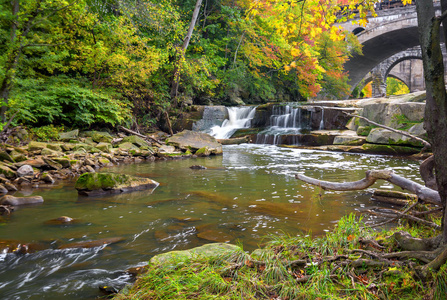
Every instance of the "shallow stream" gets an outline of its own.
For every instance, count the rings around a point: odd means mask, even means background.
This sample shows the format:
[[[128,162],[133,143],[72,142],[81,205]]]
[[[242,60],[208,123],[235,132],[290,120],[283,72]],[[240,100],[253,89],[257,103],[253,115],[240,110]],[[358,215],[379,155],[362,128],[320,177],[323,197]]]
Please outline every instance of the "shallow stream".
[[[268,235],[286,233],[290,235],[305,234],[311,231],[314,236],[331,229],[339,217],[377,204],[370,201],[369,191],[345,192],[323,192],[321,196],[319,188],[304,184],[293,177],[297,172],[324,180],[339,181],[353,181],[363,178],[366,170],[391,168],[398,174],[417,181],[419,162],[381,156],[345,154],[284,148],[273,146],[247,144],[235,146],[224,146],[224,156],[182,160],[164,161],[118,166],[105,170],[152,178],[161,184],[153,192],[143,191],[99,198],[79,198],[73,187],[74,183],[62,183],[54,187],[18,192],[18,196],[29,195],[41,195],[46,200],[42,205],[21,207],[0,222],[0,241],[15,240],[24,243],[35,243],[34,247],[44,249],[31,254],[21,255],[0,253],[0,299],[93,299],[100,295],[98,285],[118,285],[130,280],[122,271],[132,267],[144,265],[152,256],[166,251],[186,249],[214,241],[228,241],[232,243],[241,243],[246,250],[256,249]],[[112,237],[124,237],[123,241],[115,244],[87,249],[56,249],[62,245],[73,242],[94,240]],[[61,226],[48,225],[44,222],[64,215],[77,219],[77,224]],[[382,182],[373,186],[391,189],[392,185]],[[190,165],[201,165],[207,168],[203,170],[190,169]]]

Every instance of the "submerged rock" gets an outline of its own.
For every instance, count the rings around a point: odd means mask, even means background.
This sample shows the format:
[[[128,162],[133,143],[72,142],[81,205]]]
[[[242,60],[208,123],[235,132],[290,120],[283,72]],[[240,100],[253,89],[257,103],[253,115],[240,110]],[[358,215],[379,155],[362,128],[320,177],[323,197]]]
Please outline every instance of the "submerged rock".
[[[62,216],[60,217],[55,219],[49,220],[44,223],[47,225],[65,225],[72,224],[77,222],[78,221],[70,217],[66,216]]]
[[[1,198],[0,199],[0,204],[5,205],[10,205],[14,206],[32,204],[43,203],[44,201],[42,197],[41,196],[21,197],[15,197],[11,195],[6,195]]]
[[[148,178],[136,177],[125,174],[105,173],[83,173],[78,179],[75,185],[75,187],[80,195],[90,196],[94,196],[106,194],[111,194],[135,191],[137,190],[154,189],[159,185],[159,183]]]

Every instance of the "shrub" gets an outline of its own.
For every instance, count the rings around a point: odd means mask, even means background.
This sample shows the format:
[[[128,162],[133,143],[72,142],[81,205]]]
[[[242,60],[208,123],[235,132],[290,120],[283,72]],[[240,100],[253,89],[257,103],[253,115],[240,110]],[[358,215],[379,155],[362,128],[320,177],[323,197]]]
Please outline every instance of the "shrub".
[[[130,118],[130,103],[120,99],[120,95],[110,90],[91,90],[82,79],[75,79],[64,76],[53,76],[47,80],[41,79],[18,79],[16,88],[13,92],[9,105],[12,113],[18,111],[15,121],[23,124],[34,125],[64,125],[68,127],[84,127],[92,125],[116,125],[122,123]]]

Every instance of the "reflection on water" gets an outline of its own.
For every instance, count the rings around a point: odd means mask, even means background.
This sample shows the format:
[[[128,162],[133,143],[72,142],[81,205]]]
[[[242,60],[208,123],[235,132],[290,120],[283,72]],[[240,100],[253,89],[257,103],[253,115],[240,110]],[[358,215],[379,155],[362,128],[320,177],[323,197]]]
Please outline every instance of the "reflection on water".
[[[46,201],[41,205],[19,208],[0,224],[0,240],[10,244],[31,243],[35,249],[47,249],[22,256],[0,253],[0,294],[6,299],[86,299],[97,297],[99,285],[122,282],[129,279],[121,271],[131,267],[143,265],[154,255],[165,251],[190,248],[212,241],[242,242],[246,250],[254,250],[268,234],[285,232],[292,235],[310,231],[314,234],[320,234],[329,229],[341,216],[371,205],[368,192],[325,192],[320,196],[319,188],[302,183],[293,178],[297,172],[325,180],[340,181],[350,181],[362,179],[367,169],[393,168],[396,173],[417,181],[417,162],[372,155],[356,155],[281,148],[259,145],[224,146],[224,156],[189,160],[160,161],[135,165],[126,165],[109,168],[108,171],[132,174],[151,178],[161,183],[153,193],[145,191],[95,198],[79,198],[71,182],[57,188],[35,190],[34,194],[42,195]],[[64,244],[121,236],[125,240],[115,244],[88,249],[56,249]],[[78,222],[72,225],[48,225],[44,222],[63,215],[75,218]],[[205,166],[207,170],[193,170],[188,167],[199,164]],[[378,183],[373,187],[394,188],[389,183]]]

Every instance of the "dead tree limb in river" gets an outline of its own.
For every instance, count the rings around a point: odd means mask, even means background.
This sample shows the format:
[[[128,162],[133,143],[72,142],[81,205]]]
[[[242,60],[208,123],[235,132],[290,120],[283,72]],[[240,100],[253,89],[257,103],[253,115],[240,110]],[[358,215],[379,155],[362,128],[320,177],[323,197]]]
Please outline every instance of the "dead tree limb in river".
[[[295,177],[300,180],[320,187],[324,189],[341,191],[360,190],[366,189],[373,184],[379,179],[385,180],[417,195],[419,199],[428,203],[439,205],[441,204],[440,197],[438,192],[415,182],[395,174],[390,170],[368,170],[364,179],[358,181],[341,183],[337,183],[315,179],[301,174],[296,174]]]

